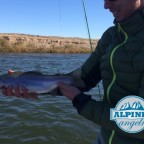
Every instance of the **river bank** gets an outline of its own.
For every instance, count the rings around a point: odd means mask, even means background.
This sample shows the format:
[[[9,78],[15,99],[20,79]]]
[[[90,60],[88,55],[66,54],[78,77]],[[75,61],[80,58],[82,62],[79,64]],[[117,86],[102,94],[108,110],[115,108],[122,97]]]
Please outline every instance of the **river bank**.
[[[32,35],[24,34],[2,34],[1,32],[0,37],[0,52],[4,52],[25,53],[87,53],[91,52],[90,44],[89,43],[89,39],[79,38],[63,37],[45,36]],[[93,39],[91,40],[92,46],[92,47],[94,50],[96,46],[98,41],[97,39]]]

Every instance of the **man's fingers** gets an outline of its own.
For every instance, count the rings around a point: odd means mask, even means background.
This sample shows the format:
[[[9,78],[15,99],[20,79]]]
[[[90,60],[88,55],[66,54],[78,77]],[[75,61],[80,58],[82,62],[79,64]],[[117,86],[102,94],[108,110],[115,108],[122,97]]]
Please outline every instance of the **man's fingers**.
[[[23,96],[21,97],[29,98],[29,94],[27,88],[23,87],[20,87],[21,92]]]
[[[2,88],[2,93],[6,96],[12,96],[13,94],[13,86],[10,86]]]
[[[19,87],[19,91],[18,89],[19,93],[18,97],[25,98],[31,98],[38,99],[38,97],[36,93],[32,92],[28,92],[28,89],[24,87],[20,86],[22,87]]]
[[[13,94],[17,97],[21,98],[22,96],[20,91],[20,87],[19,86],[15,86],[17,87],[14,87],[14,93],[16,94]]]
[[[70,99],[71,100],[73,100],[75,96],[79,94],[80,93],[82,92],[77,88],[73,86],[68,85],[63,83],[58,83],[57,85],[60,90],[62,94],[63,95]]]

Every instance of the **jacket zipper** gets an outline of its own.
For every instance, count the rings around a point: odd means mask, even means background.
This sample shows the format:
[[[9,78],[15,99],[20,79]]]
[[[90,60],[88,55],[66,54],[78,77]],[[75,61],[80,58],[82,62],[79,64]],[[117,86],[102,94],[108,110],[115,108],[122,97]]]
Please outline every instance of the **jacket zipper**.
[[[107,89],[107,98],[109,102],[110,103],[111,103],[110,100],[109,96],[110,92],[110,90],[116,79],[116,75],[113,65],[113,58],[114,54],[119,47],[125,44],[128,38],[128,36],[126,32],[122,29],[119,23],[118,22],[118,27],[119,33],[121,31],[125,36],[125,40],[120,44],[115,47],[114,48],[111,53],[110,58],[110,63],[112,70],[113,77],[112,80],[109,85]]]
[[[112,80],[109,85],[107,89],[107,98],[109,102],[110,103],[111,103],[110,100],[109,95],[110,97],[110,91],[116,79],[116,75],[113,64],[113,58],[114,54],[119,47],[125,44],[128,38],[128,37],[127,33],[123,30],[119,23],[118,24],[118,28],[119,32],[122,32],[125,36],[125,40],[120,44],[115,47],[112,51],[110,57],[110,63],[112,71],[113,76],[112,79]],[[110,136],[109,140],[109,144],[112,144],[112,141],[115,134],[115,130],[112,130],[111,136]]]

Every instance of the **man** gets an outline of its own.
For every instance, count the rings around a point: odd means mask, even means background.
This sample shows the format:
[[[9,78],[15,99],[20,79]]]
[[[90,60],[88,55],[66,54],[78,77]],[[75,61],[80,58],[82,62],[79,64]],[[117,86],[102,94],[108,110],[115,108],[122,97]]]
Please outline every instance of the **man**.
[[[96,144],[144,144],[144,131],[139,132],[134,134],[125,132],[121,130],[113,121],[110,121],[110,108],[114,108],[119,101],[123,98],[129,95],[136,95],[140,97],[144,98],[144,0],[104,0],[104,8],[109,10],[115,18],[114,23],[116,25],[106,30],[98,43],[96,49],[87,60],[80,69],[76,70],[71,74],[75,75],[79,74],[79,76],[85,85],[85,89],[80,89],[76,87],[67,85],[62,83],[58,83],[58,87],[63,95],[70,99],[80,115],[81,115],[97,124],[101,125],[101,131]],[[82,93],[89,90],[97,85],[100,80],[104,81],[103,82],[104,92],[104,96],[103,101],[96,101],[91,98],[91,96]],[[11,95],[12,93],[10,89],[6,89],[2,92],[6,95]],[[20,95],[19,90],[15,89],[16,95]]]
[[[72,100],[73,104],[77,109],[79,114],[96,123],[97,124],[101,125],[101,133],[98,139],[97,143],[102,144],[106,143],[107,144],[144,144],[144,131],[134,134],[130,134],[120,130],[116,125],[115,122],[110,121],[110,108],[115,107],[119,100],[126,96],[131,95],[136,95],[144,98],[144,48],[144,0],[104,0],[104,8],[109,10],[115,18],[114,22],[115,26],[108,29],[103,35],[97,46],[96,50],[91,55],[88,59],[79,70],[81,74],[81,78],[84,82],[86,86],[86,91],[93,87],[102,79],[104,88],[104,98],[102,102],[92,100],[90,96],[86,95],[81,91],[75,87],[69,86],[61,83],[57,84],[62,94]]]

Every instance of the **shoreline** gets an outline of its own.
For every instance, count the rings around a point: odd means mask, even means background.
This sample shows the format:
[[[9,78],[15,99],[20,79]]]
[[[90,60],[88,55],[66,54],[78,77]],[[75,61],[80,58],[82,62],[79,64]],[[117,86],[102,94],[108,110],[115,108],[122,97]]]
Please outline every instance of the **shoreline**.
[[[8,52],[9,53],[90,53],[91,51],[90,45],[89,43],[89,39],[80,38],[76,38],[52,36],[41,36],[25,34],[1,34],[0,32],[0,53]],[[91,39],[93,51],[94,50],[97,44],[98,40],[96,39]]]

